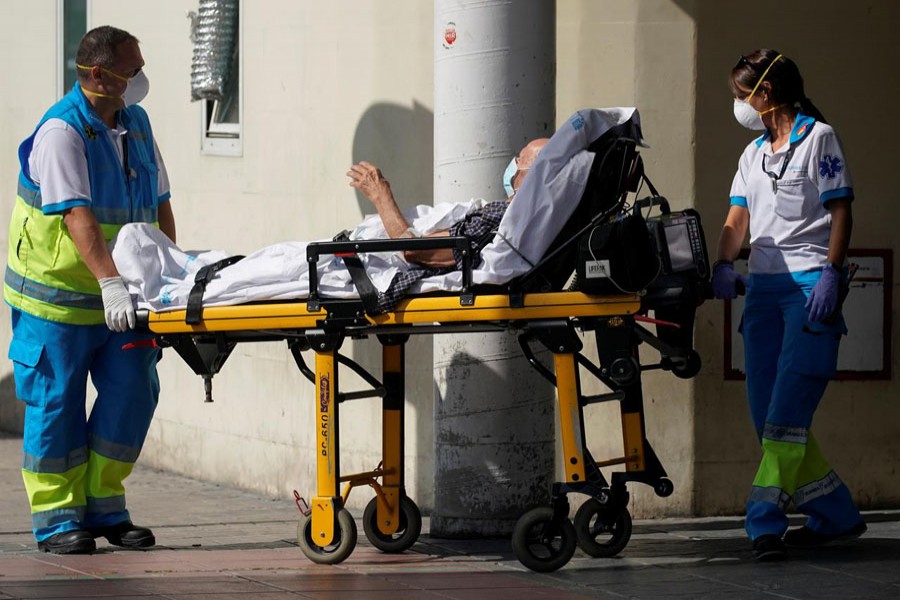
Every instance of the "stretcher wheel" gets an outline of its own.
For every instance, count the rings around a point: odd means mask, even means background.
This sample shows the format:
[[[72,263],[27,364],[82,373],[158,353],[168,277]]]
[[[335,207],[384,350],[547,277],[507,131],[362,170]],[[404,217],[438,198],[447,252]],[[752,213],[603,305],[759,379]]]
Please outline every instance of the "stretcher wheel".
[[[579,547],[588,555],[596,558],[614,556],[621,552],[629,542],[632,531],[632,520],[627,508],[615,513],[592,498],[584,503],[577,511],[574,520],[574,526]]]
[[[366,537],[375,547],[386,553],[398,553],[409,549],[417,540],[421,531],[422,521],[421,514],[416,504],[411,500],[404,496],[400,501],[399,527],[394,534],[385,534],[380,531],[377,524],[377,498],[373,498],[366,506],[363,517],[363,526]]]
[[[698,374],[702,366],[702,361],[700,355],[695,350],[691,350],[687,356],[684,366],[673,367],[672,371],[678,378],[685,379],[691,378]]]
[[[303,516],[298,524],[298,545],[307,558],[318,564],[337,564],[349,557],[357,543],[357,528],[352,516],[346,509],[341,509],[337,515],[338,528],[335,533],[331,544],[325,547],[321,547],[315,544],[312,538],[312,516]]]
[[[554,509],[550,507],[538,507],[524,514],[517,522],[512,535],[512,548],[518,560],[529,569],[539,572],[552,572],[564,566],[573,556],[576,546],[576,534],[574,526],[567,518],[554,522]]]

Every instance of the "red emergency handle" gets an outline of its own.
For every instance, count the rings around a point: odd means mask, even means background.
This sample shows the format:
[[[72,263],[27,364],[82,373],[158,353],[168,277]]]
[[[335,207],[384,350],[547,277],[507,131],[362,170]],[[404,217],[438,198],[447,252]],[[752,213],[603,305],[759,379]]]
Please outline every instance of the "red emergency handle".
[[[153,339],[138,340],[126,344],[121,347],[121,350],[129,350],[139,348],[159,348],[159,345],[154,337]]]

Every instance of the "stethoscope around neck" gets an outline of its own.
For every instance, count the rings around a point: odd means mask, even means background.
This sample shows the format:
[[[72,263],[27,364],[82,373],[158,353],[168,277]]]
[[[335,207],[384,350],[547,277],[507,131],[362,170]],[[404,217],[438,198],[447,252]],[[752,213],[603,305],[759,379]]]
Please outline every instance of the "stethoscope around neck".
[[[767,157],[764,152],[761,159],[761,167],[763,172],[770,178],[772,185],[773,193],[777,193],[777,189],[778,183],[783,177],[791,160],[795,147],[790,145],[778,174],[767,169]]]

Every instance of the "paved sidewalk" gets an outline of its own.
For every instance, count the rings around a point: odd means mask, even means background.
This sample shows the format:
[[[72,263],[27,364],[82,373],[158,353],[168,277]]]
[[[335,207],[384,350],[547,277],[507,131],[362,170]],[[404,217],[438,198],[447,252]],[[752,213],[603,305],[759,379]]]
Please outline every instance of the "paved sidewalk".
[[[900,510],[868,514],[869,531],[864,538],[846,545],[795,553],[784,563],[754,563],[738,519],[655,520],[636,521],[632,540],[620,558],[591,559],[579,551],[567,566],[552,574],[534,574],[517,563],[508,540],[451,541],[432,538],[425,531],[416,545],[404,554],[384,555],[368,543],[359,524],[359,544],[349,559],[337,566],[314,565],[295,547],[297,511],[291,499],[270,500],[249,493],[138,467],[129,481],[129,506],[138,523],[152,527],[160,545],[148,551],[125,551],[98,540],[99,550],[91,556],[58,556],[38,553],[28,528],[28,511],[20,476],[20,438],[0,433],[0,598],[132,598],[181,600],[278,599],[485,599],[496,600],[604,598],[741,599],[900,598]]]

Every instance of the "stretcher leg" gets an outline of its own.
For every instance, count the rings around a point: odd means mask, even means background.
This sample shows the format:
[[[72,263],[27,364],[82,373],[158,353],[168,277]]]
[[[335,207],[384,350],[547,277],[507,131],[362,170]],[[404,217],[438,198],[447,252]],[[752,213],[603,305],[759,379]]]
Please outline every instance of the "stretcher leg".
[[[322,335],[308,338],[316,353],[315,368],[316,398],[316,437],[317,472],[316,493],[310,503],[311,514],[302,518],[298,526],[298,544],[306,556],[315,562],[326,564],[336,564],[347,558],[355,547],[357,539],[356,525],[350,513],[344,509],[339,489],[340,482],[338,384],[338,366],[336,353],[342,341],[341,337]]]
[[[385,393],[382,402],[382,448],[384,473],[381,485],[383,492],[377,503],[377,520],[378,530],[383,534],[388,535],[396,533],[399,523],[398,515],[400,498],[404,495],[403,483],[404,475],[403,455],[404,443],[404,401],[405,395],[404,372],[404,354],[405,344],[382,344],[383,382]]]
[[[568,562],[569,530],[571,526],[581,550],[593,557],[612,557],[624,549],[631,537],[632,521],[628,511],[629,493],[625,484],[633,480],[652,486],[659,496],[672,494],[673,487],[646,437],[640,363],[637,347],[641,340],[634,332],[634,323],[630,318],[617,316],[597,320],[588,327],[596,332],[600,366],[595,365],[580,353],[581,345],[570,326],[549,322],[534,326],[520,340],[527,357],[534,367],[557,388],[561,442],[566,479],[553,485],[551,507],[531,510],[520,518],[513,535],[513,549],[520,561],[533,570],[551,572]],[[584,407],[595,402],[619,401],[624,456],[596,462],[587,448],[584,424]],[[610,389],[610,393],[588,397],[582,396],[579,367],[583,367]],[[541,366],[528,347],[527,339],[536,338],[554,355],[554,373]],[[568,522],[566,495],[575,492],[591,496],[576,512],[573,524]],[[610,486],[599,468],[623,464],[625,471],[613,473]]]
[[[364,510],[363,521],[365,534],[373,545],[384,552],[393,553],[405,551],[417,541],[421,530],[421,514],[415,503],[406,496],[404,459],[405,379],[405,346],[408,336],[379,336],[382,346],[382,373],[384,393],[382,403],[382,483],[371,485],[377,493]]]

